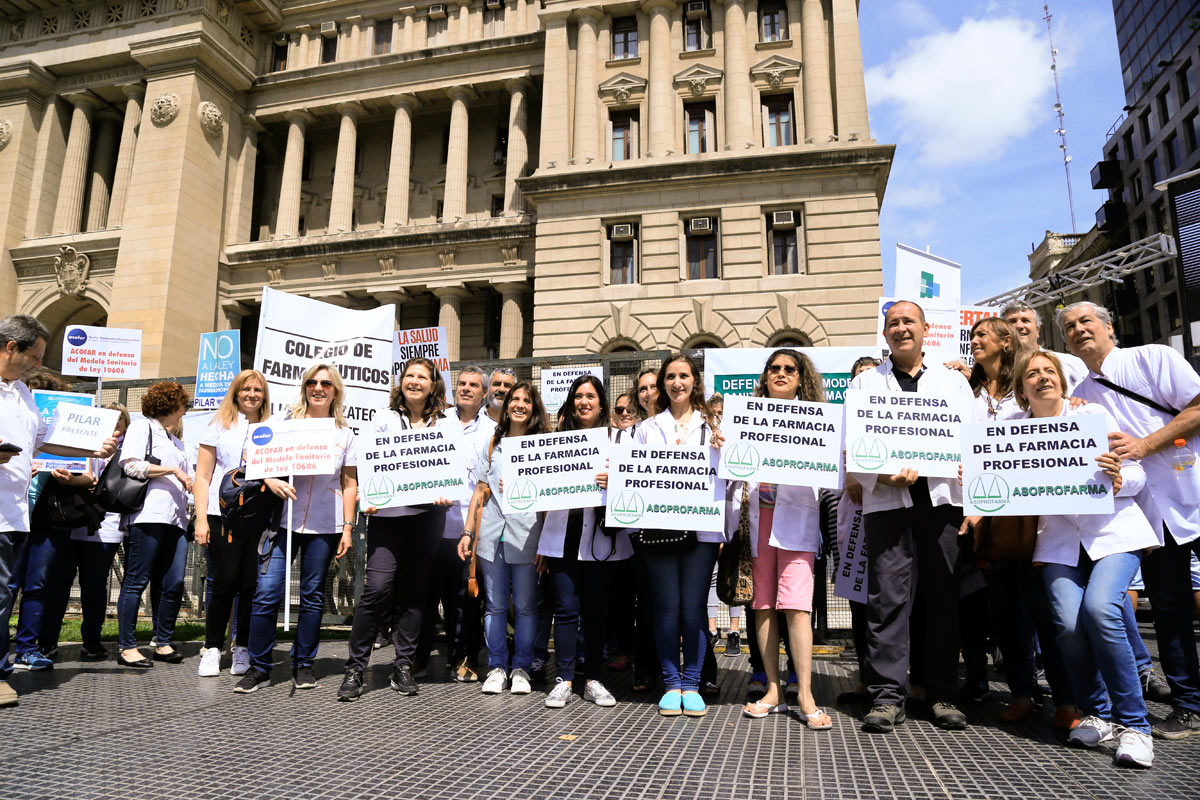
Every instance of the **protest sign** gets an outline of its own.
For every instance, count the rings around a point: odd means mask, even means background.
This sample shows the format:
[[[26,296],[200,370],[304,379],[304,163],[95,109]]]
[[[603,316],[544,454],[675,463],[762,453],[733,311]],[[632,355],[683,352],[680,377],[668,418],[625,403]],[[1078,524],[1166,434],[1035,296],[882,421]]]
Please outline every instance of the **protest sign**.
[[[75,393],[41,390],[32,390],[33,397],[43,424],[49,428],[58,404],[70,404],[88,407],[95,406],[95,396]],[[60,468],[75,472],[84,472],[87,468],[87,459],[38,453],[32,459],[33,467],[40,470],[49,470]]]
[[[544,406],[549,414],[553,417],[557,415],[559,410],[568,399],[568,393],[572,384],[580,375],[594,375],[603,385],[604,377],[602,366],[582,366],[563,368],[546,368],[541,370],[540,377],[540,390]]]
[[[927,304],[932,307],[953,308],[961,305],[961,265],[948,260],[897,242],[896,249],[894,292],[895,297],[913,298],[923,305]]]
[[[461,427],[454,419],[448,418],[436,426],[417,429],[405,429],[395,415],[385,414],[376,417],[358,440],[358,466],[360,490],[359,507],[388,508],[432,503],[443,498],[457,501],[469,499],[468,474],[465,450],[466,446]]]
[[[105,440],[112,436],[120,417],[120,411],[104,408],[96,408],[79,404],[61,402],[56,405],[49,425],[45,442],[52,445],[68,447],[89,451],[99,450],[103,445]]]
[[[231,383],[241,369],[240,330],[201,333],[193,407],[197,409],[216,409],[227,392]]]
[[[337,472],[343,459],[336,446],[334,421],[329,418],[317,419],[279,419],[251,426],[248,433],[246,451],[246,478],[251,480],[269,477],[284,478],[290,475],[325,474]]]
[[[867,603],[867,581],[868,557],[862,507],[856,504],[850,519],[848,532],[835,577],[834,594],[854,602]]]
[[[291,407],[300,395],[300,381],[306,369],[314,363],[330,363],[337,368],[345,387],[345,395],[342,399],[345,421],[355,431],[372,418],[376,409],[386,407],[392,383],[392,353],[395,307],[391,304],[368,310],[352,310],[264,287],[254,364],[267,378],[272,398],[272,413],[279,413]]]
[[[503,500],[505,513],[530,512],[601,506],[605,504],[605,494],[595,482],[597,473],[605,471],[609,450],[608,427],[521,437],[510,439],[503,452],[502,477],[504,484]]]
[[[789,400],[776,400],[733,395],[725,399],[722,433],[726,437],[717,476],[726,479],[741,479],[795,486],[840,489],[842,483],[843,409],[840,405]]]
[[[183,434],[181,438],[184,444],[189,464],[195,467],[197,463],[198,453],[200,442],[208,426],[217,412],[208,410],[193,410],[186,413],[182,420]],[[219,480],[221,476],[214,475],[214,482]]]
[[[777,348],[722,348],[704,350],[704,384],[706,397],[716,392],[726,397],[733,395],[752,395],[768,358]],[[791,348],[808,356],[822,375],[827,401],[841,404],[843,392],[849,387],[851,367],[857,359],[864,356],[879,357],[880,349],[876,347],[798,347]]]
[[[123,329],[78,325],[68,326],[65,333],[62,348],[62,375],[123,379],[134,379],[140,377],[140,366],[142,331],[135,329]]]
[[[962,426],[964,514],[999,516],[1051,514],[1111,514],[1114,509],[1112,480],[1098,468],[1096,457],[1108,451],[1106,415],[1101,414],[1082,414],[1063,417],[1020,419],[1001,422],[966,423]]]
[[[719,531],[724,530],[724,482],[717,478],[717,451],[707,446],[675,446],[651,445],[625,442],[614,444],[611,451],[606,510],[606,527],[621,528],[629,527],[674,530]]]
[[[393,341],[392,372],[394,381],[398,381],[408,360],[417,357],[424,357],[436,364],[445,385],[447,398],[452,401],[455,387],[451,380],[447,338],[444,326],[430,327],[395,331]]]
[[[998,316],[999,310],[993,307],[965,306],[952,308],[922,307],[926,320],[930,327],[923,341],[924,362],[928,364],[942,364],[949,361],[962,361],[969,369],[974,363],[970,345],[970,329],[980,318]],[[889,350],[883,331],[883,321],[888,309],[900,299],[896,298],[880,297],[879,302],[879,327],[877,331],[877,342],[880,348]]]
[[[964,409],[960,408],[960,398],[877,390],[851,389],[846,392],[846,419],[847,469],[851,472],[865,472],[892,475],[904,468],[916,469],[921,476],[956,478],[961,460],[960,431]]]

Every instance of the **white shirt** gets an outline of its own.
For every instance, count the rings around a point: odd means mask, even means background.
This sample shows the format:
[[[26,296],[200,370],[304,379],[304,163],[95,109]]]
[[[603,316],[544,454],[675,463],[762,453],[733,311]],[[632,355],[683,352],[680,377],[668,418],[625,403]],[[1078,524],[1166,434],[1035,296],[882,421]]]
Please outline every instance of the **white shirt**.
[[[1085,380],[1089,373],[1087,366],[1080,358],[1071,354],[1048,350],[1044,351],[1052,354],[1058,358],[1063,367],[1066,392],[1068,396],[1074,396],[1075,389]]]
[[[147,442],[150,442],[150,455],[157,458],[162,467],[182,469],[187,475],[192,473],[182,441],[168,432],[158,419],[142,417],[132,421],[123,440],[119,463],[127,472],[130,465],[147,460]],[[186,530],[188,522],[187,508],[188,493],[177,476],[170,474],[150,479],[142,509],[127,516],[128,525],[149,524],[165,524]]]
[[[1114,498],[1114,513],[1107,515],[1040,515],[1037,540],[1033,560],[1037,562],[1063,564],[1076,567],[1081,545],[1093,561],[1115,553],[1130,552],[1162,545],[1161,535],[1157,535],[1134,498],[1146,485],[1146,474],[1139,462],[1122,460],[1121,471],[1123,486]],[[1084,416],[1104,414],[1109,432],[1118,431],[1117,420],[1099,404],[1088,404],[1072,410],[1065,400],[1060,416]]]
[[[472,494],[483,473],[479,465],[479,454],[493,435],[496,424],[487,414],[485,403],[474,418],[462,429],[465,442],[465,457],[467,465],[467,491]],[[447,509],[443,538],[457,541],[461,536],[465,528],[465,520],[470,503],[470,493],[466,499],[456,502]],[[457,421],[461,424],[458,407],[448,410],[448,418]]]
[[[1016,401],[1015,394],[1011,392],[999,401],[989,395],[986,387],[981,387],[979,395],[975,396],[972,406],[971,421],[978,422],[986,422],[1003,421],[1021,418],[1025,417],[1025,412],[1021,410]]]
[[[354,431],[350,426],[334,427],[335,448],[340,455],[339,466],[330,474],[295,476],[293,480],[296,496],[293,507],[293,532],[305,534],[320,534],[341,533],[344,520],[343,499],[341,484],[342,468],[356,466],[356,453],[354,445]],[[283,528],[287,523],[287,507],[285,502],[280,524]]]
[[[927,365],[918,383],[918,394],[944,397],[958,404],[963,414],[968,414],[976,400],[965,377],[958,370],[948,369],[939,364]],[[863,487],[863,511],[868,513],[912,507],[912,499],[908,488],[901,489],[879,483],[877,473],[852,472]],[[851,381],[851,388],[900,392],[901,387],[894,375],[890,356],[876,368],[861,373]],[[962,505],[961,490],[956,478],[944,478],[928,477],[929,492],[933,505]]]
[[[636,430],[635,439],[638,443],[654,445],[677,446],[683,445],[698,446],[710,443],[710,431],[706,431],[707,426],[701,413],[694,409],[686,425],[677,425],[669,408],[643,422]],[[701,542],[723,543],[727,541],[724,532],[708,531],[696,531],[697,540]],[[722,480],[718,479],[717,489],[719,494],[723,492]]]
[[[1112,383],[1156,401],[1162,405],[1182,410],[1200,393],[1200,377],[1179,353],[1169,346],[1146,345],[1132,348],[1114,347],[1101,364],[1102,375]],[[1200,537],[1200,507],[1187,504],[1180,499],[1172,462],[1175,448],[1171,446],[1142,460],[1141,464],[1147,476],[1147,486],[1136,499],[1155,531],[1160,531],[1164,522],[1177,543],[1184,544]],[[1164,427],[1173,417],[1096,383],[1097,374],[1089,373],[1088,378],[1073,392],[1076,396],[1101,405],[1111,412],[1120,430],[1137,437],[1144,437]],[[1194,437],[1186,444],[1193,454],[1200,452],[1200,437]]]
[[[210,480],[206,514],[210,516],[220,516],[219,500],[220,490],[224,476],[230,471],[240,466],[248,434],[249,424],[247,418],[239,412],[234,427],[226,428],[216,418],[212,419],[202,434],[199,445],[215,448],[215,466]]]
[[[0,440],[19,446],[23,449],[6,463],[0,466],[0,532],[30,532],[30,521],[28,495],[32,473],[32,458],[36,450],[40,449],[48,432],[38,411],[31,392],[21,380],[0,380]]]
[[[774,512],[769,540],[771,546],[782,550],[816,553],[821,547],[819,490],[809,487],[777,485]],[[743,481],[731,482],[726,497],[726,525],[727,541],[733,541],[736,537],[739,525]],[[752,557],[758,557],[758,536],[760,513],[759,482],[750,482],[748,494],[748,506]]]

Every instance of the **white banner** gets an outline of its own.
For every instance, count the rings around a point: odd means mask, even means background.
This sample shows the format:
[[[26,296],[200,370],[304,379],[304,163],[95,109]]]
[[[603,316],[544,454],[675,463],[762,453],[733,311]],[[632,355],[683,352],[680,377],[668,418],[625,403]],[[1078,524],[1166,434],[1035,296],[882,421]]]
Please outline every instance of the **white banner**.
[[[895,296],[915,299],[920,304],[943,308],[953,308],[961,305],[961,265],[906,245],[897,243],[896,249]]]
[[[946,398],[912,392],[894,392],[850,388],[846,394],[846,446],[848,471],[892,475],[904,468],[914,468],[923,477],[957,478],[961,460],[960,431],[964,409],[959,408],[959,398]]]
[[[741,479],[795,486],[840,489],[842,484],[843,406],[835,404],[747,397],[733,394],[725,399],[722,433],[725,437],[718,474],[723,479]]]
[[[340,469],[341,457],[337,451],[334,422],[331,418],[276,420],[250,426],[246,450],[246,479],[257,479],[269,477],[284,478],[289,475],[330,474]]]
[[[717,452],[709,446],[656,446],[625,442],[614,444],[611,452],[605,527],[708,531],[724,531],[724,482],[717,478]]]
[[[503,452],[502,477],[504,483],[503,506],[505,513],[529,512],[605,506],[605,492],[595,483],[596,474],[605,470],[610,448],[607,426],[597,428],[512,438]]]
[[[1106,416],[1089,414],[1064,417],[1013,420],[1002,422],[967,423],[962,426],[964,514],[999,516],[1054,514],[1081,515],[1092,514],[1112,514],[1114,507],[1111,479],[1100,470],[1095,459],[1108,451]]]
[[[867,583],[868,555],[862,509],[861,505],[856,505],[851,515],[848,532],[835,579],[834,595],[856,602],[867,603]]]
[[[544,405],[551,417],[555,417],[563,405],[568,399],[568,392],[575,379],[582,375],[592,375],[599,379],[602,385],[604,379],[602,366],[583,366],[581,367],[553,368],[542,369],[540,375],[540,390]]]
[[[314,363],[326,362],[337,366],[346,390],[343,400],[345,420],[357,433],[364,423],[373,418],[375,410],[387,405],[391,385],[393,332],[395,309],[391,304],[368,310],[352,310],[264,287],[254,366],[267,377],[272,397],[272,412],[277,414],[291,407],[300,397],[300,380],[305,370]]]
[[[952,308],[929,307],[921,306],[930,327],[923,344],[924,363],[941,365],[949,361],[961,361],[971,368],[974,362],[970,346],[970,330],[980,318],[998,316],[999,308],[968,306]],[[883,321],[888,310],[899,298],[880,297],[879,302],[879,327],[877,331],[877,343],[882,350],[890,350],[883,333]]]
[[[73,325],[66,328],[62,348],[62,364],[61,373],[65,375],[120,379],[135,379],[140,377],[142,330]]]
[[[381,415],[372,422],[358,439],[358,470],[360,487],[360,508],[372,505],[383,508],[428,504],[443,498],[456,501],[469,499],[465,443],[461,427],[456,420],[450,418],[431,428],[405,429],[390,415]]]
[[[453,403],[455,385],[452,384],[448,351],[447,335],[444,326],[429,327],[396,331],[393,339],[392,372],[394,381],[399,381],[404,367],[408,360],[417,357],[424,357],[436,364],[446,387],[447,398]]]
[[[105,440],[112,436],[120,417],[120,411],[104,408],[96,408],[70,403],[59,403],[55,408],[48,429],[46,444],[76,448],[89,451],[96,451],[102,447]]]
[[[727,397],[731,395],[752,395],[768,358],[777,348],[724,348],[704,350],[704,382],[706,398],[715,392]],[[843,394],[850,382],[850,370],[857,359],[864,356],[880,357],[879,347],[799,347],[794,349],[808,356],[823,377],[827,401],[841,404]]]

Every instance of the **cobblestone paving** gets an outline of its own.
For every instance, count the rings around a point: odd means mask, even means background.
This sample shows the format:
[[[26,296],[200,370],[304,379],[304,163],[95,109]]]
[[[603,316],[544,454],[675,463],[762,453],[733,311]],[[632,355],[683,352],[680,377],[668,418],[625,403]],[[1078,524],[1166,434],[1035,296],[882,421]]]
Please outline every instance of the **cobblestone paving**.
[[[620,701],[616,708],[600,709],[577,698],[562,711],[544,708],[544,690],[525,696],[482,697],[478,685],[450,683],[436,658],[418,697],[402,698],[388,689],[386,655],[377,651],[368,674],[366,694],[356,703],[336,703],[345,643],[323,644],[316,667],[321,686],[311,691],[293,690],[283,644],[276,652],[275,684],[250,696],[235,695],[227,664],[220,678],[197,678],[197,643],[183,645],[188,661],[137,673],[107,663],[79,663],[75,647],[63,647],[61,663],[49,672],[15,674],[14,683],[22,695],[19,709],[0,709],[0,796],[7,798],[169,798],[207,800],[223,798],[521,798],[685,798],[872,798],[1151,798],[1169,800],[1200,799],[1200,737],[1156,744],[1156,765],[1148,772],[1114,768],[1108,754],[1071,750],[1051,737],[1048,710],[1015,727],[998,721],[1003,694],[968,708],[972,727],[962,732],[940,732],[925,719],[911,719],[891,735],[865,735],[848,709],[829,708],[836,724],[831,732],[809,732],[794,714],[753,721],[739,715],[749,675],[745,657],[719,658],[721,694],[704,719],[660,718],[651,698],[632,695],[627,672],[607,682]],[[825,706],[850,685],[853,660],[817,659],[814,691]],[[1152,714],[1162,716],[1170,709],[1152,704]]]

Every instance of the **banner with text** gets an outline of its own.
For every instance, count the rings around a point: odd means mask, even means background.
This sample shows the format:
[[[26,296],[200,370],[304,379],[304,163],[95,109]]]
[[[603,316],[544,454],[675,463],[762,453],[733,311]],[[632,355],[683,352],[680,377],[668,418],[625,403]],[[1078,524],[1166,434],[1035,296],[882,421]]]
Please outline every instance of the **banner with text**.
[[[1108,451],[1106,416],[1101,413],[1065,417],[1020,419],[1001,422],[966,423],[962,427],[964,513],[1003,516],[1050,514],[1110,514],[1115,510],[1111,479],[1100,470],[1095,458]]]
[[[768,358],[777,348],[722,348],[704,350],[704,382],[706,398],[716,392],[726,397],[733,395],[752,395]],[[827,401],[841,404],[843,393],[849,385],[851,368],[857,359],[864,356],[879,358],[880,348],[866,347],[797,347],[792,348],[808,356],[813,362],[817,370],[822,373]]]
[[[922,307],[929,329],[923,342],[924,361],[928,364],[942,364],[948,361],[961,361],[971,368],[974,363],[969,340],[971,328],[980,318],[998,316],[999,308],[990,307],[966,306],[956,308]],[[879,304],[877,343],[881,349],[890,350],[883,333],[884,316],[898,298],[880,297]]]
[[[896,250],[894,293],[896,297],[915,298],[920,304],[945,308],[958,307],[961,303],[961,265],[906,245],[897,243]]]
[[[216,409],[224,397],[235,377],[241,369],[240,331],[236,330],[201,333],[193,408],[198,409]]]
[[[49,425],[45,442],[52,445],[68,447],[89,451],[99,450],[103,445],[105,440],[112,436],[120,417],[120,412],[113,409],[89,407],[71,403],[59,403],[55,408]]]
[[[80,376],[117,379],[135,379],[140,377],[140,367],[142,331],[137,329],[122,329],[91,326],[76,325],[68,327],[64,334],[62,349],[61,373],[66,376]]]
[[[392,372],[394,381],[398,382],[407,361],[416,357],[424,357],[436,364],[446,387],[447,398],[453,403],[455,387],[451,380],[451,374],[446,331],[444,326],[430,327],[395,331],[393,341]]]
[[[456,501],[469,499],[465,442],[460,425],[452,417],[433,427],[406,430],[396,418],[389,414],[377,416],[358,439],[358,467],[360,490],[360,507],[386,508],[427,504],[443,498]]]
[[[868,557],[862,507],[857,504],[851,515],[848,531],[835,578],[834,594],[854,602],[867,603],[867,581]]]
[[[32,392],[36,406],[43,424],[49,427],[59,404],[70,404],[85,407],[95,406],[95,397],[92,395],[44,390],[33,390]],[[66,469],[73,472],[84,472],[87,468],[87,459],[38,453],[33,457],[32,464],[34,468],[41,470],[50,470],[56,468]]]
[[[892,475],[904,468],[913,468],[923,477],[957,478],[961,460],[960,433],[964,409],[960,408],[958,399],[912,393],[859,389],[849,389],[846,394],[846,446],[848,471]]]
[[[718,452],[709,446],[659,446],[634,443],[618,443],[613,445],[610,457],[605,527],[708,531],[724,531],[724,482],[717,478]]]
[[[595,377],[603,384],[604,380],[603,366],[589,366],[558,368],[547,368],[540,371],[540,390],[545,408],[552,417],[556,416],[563,405],[568,399],[568,392],[573,382],[582,375],[591,375]]]
[[[843,407],[836,404],[760,398],[732,395],[725,398],[722,433],[725,437],[718,476],[725,479],[741,479],[795,486],[840,489],[842,485]]]
[[[395,309],[391,304],[368,310],[352,310],[264,287],[254,366],[267,377],[272,397],[272,413],[279,413],[291,407],[300,395],[300,381],[305,370],[314,363],[324,362],[336,365],[345,386],[343,404],[345,420],[356,432],[373,417],[375,410],[386,406],[392,384],[392,352]]]
[[[504,483],[503,508],[506,513],[543,511],[605,506],[605,493],[596,482],[596,475],[606,469],[610,446],[607,426],[598,428],[519,437],[510,440],[503,452],[502,477]]]
[[[283,479],[290,475],[329,474],[338,470],[343,456],[337,450],[334,422],[331,418],[319,419],[297,419],[272,421],[250,426],[246,450],[246,478],[251,480],[272,477]]]

